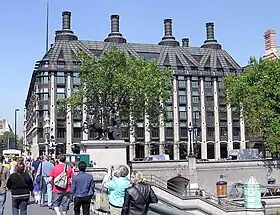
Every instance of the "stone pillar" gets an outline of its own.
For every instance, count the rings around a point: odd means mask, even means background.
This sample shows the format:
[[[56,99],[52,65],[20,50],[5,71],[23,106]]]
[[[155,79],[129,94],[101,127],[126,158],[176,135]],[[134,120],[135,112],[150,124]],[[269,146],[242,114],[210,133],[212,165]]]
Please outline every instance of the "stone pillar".
[[[206,118],[205,101],[204,85],[204,81],[203,76],[200,80],[201,93],[200,97],[201,97],[201,131],[202,140],[201,147],[201,158],[203,159],[207,159],[207,137]]]
[[[179,119],[178,113],[179,115],[178,104],[178,89],[176,76],[174,76],[173,79],[173,124],[174,134],[173,132],[174,140],[173,151],[174,156],[174,160],[179,160],[180,157],[179,152]]]
[[[191,84],[191,78],[189,77],[187,77],[187,102],[188,110],[187,108],[188,121],[188,125],[189,127],[189,123],[192,122],[192,101]],[[188,154],[189,156],[190,151],[191,141],[193,141],[193,134],[190,140],[189,135],[189,131],[188,133],[188,147],[187,145]]]
[[[165,154],[165,150],[164,146],[165,142],[165,129],[164,114],[162,114],[164,113],[160,114],[159,119],[159,143],[160,141],[159,149],[159,153],[160,155],[164,155]]]
[[[130,116],[130,127],[129,131],[130,141],[130,146],[129,144],[130,151],[129,156],[130,154],[130,161],[132,161],[135,157],[136,156],[135,153],[135,127],[132,121],[133,121],[131,114]]]
[[[243,113],[243,107],[244,106],[240,105],[241,106],[240,111],[240,149],[246,149],[245,134],[245,125]]]
[[[67,109],[66,124],[66,152],[67,154],[71,154],[72,152],[73,136],[73,132],[72,115],[71,106],[69,105],[68,104]],[[67,91],[66,96],[67,98],[71,97],[72,94],[71,89],[73,88],[72,84],[71,75],[69,72],[67,75],[67,81],[66,79],[67,87]]]
[[[219,110],[218,93],[218,85],[217,78],[214,78],[214,83],[213,81],[214,89],[214,118],[215,126],[214,124],[215,136],[215,159],[219,159],[220,157],[220,133],[219,116]]]
[[[227,125],[228,141],[227,148],[228,152],[233,149],[233,134],[232,119],[232,111],[231,106],[229,103],[227,106]]]
[[[54,136],[56,139],[56,101],[57,103],[56,96],[57,89],[56,84],[56,79],[54,73],[54,72],[51,73],[50,82],[50,115],[50,136]]]
[[[149,121],[148,116],[149,115],[145,114],[144,127],[144,132],[145,144],[144,148],[145,152],[145,157],[149,156],[150,154],[150,146],[151,138],[150,129],[150,125]]]

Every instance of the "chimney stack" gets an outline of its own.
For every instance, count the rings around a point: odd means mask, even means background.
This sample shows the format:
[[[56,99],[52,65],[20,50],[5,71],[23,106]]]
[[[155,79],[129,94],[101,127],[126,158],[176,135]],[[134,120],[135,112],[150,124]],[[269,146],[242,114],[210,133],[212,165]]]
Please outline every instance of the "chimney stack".
[[[208,22],[210,23],[206,23],[206,40],[205,40],[203,45],[200,47],[204,48],[219,49],[223,48],[222,47],[217,41],[215,38],[214,31],[214,23],[212,22]]]
[[[112,15],[110,16],[111,22],[111,31],[108,36],[104,41],[106,42],[121,43],[126,43],[126,40],[122,35],[119,30],[119,15]]]
[[[62,29],[65,30],[70,30],[71,28],[71,12],[67,11],[63,11],[65,12],[62,12]]]
[[[207,36],[207,40],[215,40],[214,33],[214,23],[210,22],[211,23],[206,23],[206,30]]]
[[[111,33],[115,33],[119,32],[119,15],[111,15]]]
[[[164,37],[163,37],[161,42],[159,42],[159,45],[176,46],[179,46],[179,42],[174,39],[176,38],[172,36],[172,19],[164,19]]]
[[[185,47],[189,47],[189,38],[183,38],[182,41],[182,46]]]
[[[276,34],[275,30],[271,29],[269,29],[269,30],[265,32],[264,36],[265,40],[265,53],[267,54],[271,52],[271,51],[275,51],[276,49]]]

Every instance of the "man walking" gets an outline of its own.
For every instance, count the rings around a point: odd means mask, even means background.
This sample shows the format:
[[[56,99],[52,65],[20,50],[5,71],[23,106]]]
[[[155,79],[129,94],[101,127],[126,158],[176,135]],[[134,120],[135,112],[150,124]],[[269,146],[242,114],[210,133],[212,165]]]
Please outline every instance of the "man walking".
[[[39,165],[36,178],[38,176],[42,177],[41,178],[42,182],[39,183],[42,183],[40,187],[41,194],[40,197],[40,205],[43,206],[44,206],[45,195],[47,192],[48,200],[48,206],[51,210],[52,208],[52,185],[50,182],[50,173],[54,166],[49,160],[49,157],[45,155],[43,157],[43,162]],[[42,171],[41,169],[42,167]],[[42,186],[43,185],[45,186]]]
[[[3,166],[4,158],[4,156],[2,155],[0,155],[0,215],[4,215],[4,210],[6,199],[6,189],[7,181],[10,175],[10,171],[7,167]]]
[[[58,162],[59,162],[52,170],[50,174],[50,179],[53,186],[53,206],[55,211],[57,215],[61,215],[60,210],[60,206],[62,210],[62,215],[66,215],[69,209],[69,207],[71,196],[70,192],[71,190],[71,182],[74,175],[74,174],[71,167],[65,164],[66,159],[65,155],[61,154],[58,157]]]
[[[80,209],[82,206],[83,215],[90,215],[90,205],[93,194],[94,196],[95,183],[92,175],[85,173],[87,165],[86,162],[82,161],[78,164],[79,173],[73,177],[71,187],[71,193],[74,199],[74,214],[76,215],[80,215]]]

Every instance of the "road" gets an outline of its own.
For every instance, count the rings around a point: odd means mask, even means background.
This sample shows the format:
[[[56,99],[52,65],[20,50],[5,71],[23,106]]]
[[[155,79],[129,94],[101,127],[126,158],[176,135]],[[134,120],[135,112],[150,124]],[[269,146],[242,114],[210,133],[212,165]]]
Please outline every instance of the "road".
[[[44,215],[56,215],[56,213],[52,210],[48,209],[48,207],[40,207],[39,205],[33,204],[31,203],[28,207],[28,215],[39,215],[37,214]],[[11,209],[11,197],[8,193],[5,209],[5,215],[10,215],[12,214]],[[74,215],[73,211],[73,207],[71,207],[68,213],[68,215]],[[93,215],[93,213],[91,214]]]

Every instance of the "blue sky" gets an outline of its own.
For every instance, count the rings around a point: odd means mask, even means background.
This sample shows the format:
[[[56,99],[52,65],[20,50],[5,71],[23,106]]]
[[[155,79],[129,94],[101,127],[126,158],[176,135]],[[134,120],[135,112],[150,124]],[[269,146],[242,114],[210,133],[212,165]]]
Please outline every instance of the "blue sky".
[[[120,14],[120,30],[128,42],[151,43],[158,43],[163,35],[163,18],[173,18],[173,34],[179,42],[184,37],[190,37],[190,46],[200,46],[205,39],[205,23],[211,21],[215,22],[215,35],[218,40],[229,53],[241,66],[245,66],[250,56],[261,57],[264,52],[264,46],[263,33],[270,28],[274,28],[280,35],[280,17],[279,13],[280,1],[270,0],[263,1],[245,0],[223,1],[219,0],[205,1],[201,0],[191,1],[183,0],[161,1],[143,0],[139,1],[132,0],[50,0],[50,27],[49,34],[50,42],[54,42],[54,31],[61,28],[61,12],[69,9],[72,13],[72,29],[79,38],[85,40],[104,40],[110,31],[110,14]],[[20,108],[18,130],[22,132],[24,102],[26,97],[31,76],[35,62],[43,57],[45,50],[45,28],[46,0],[11,0],[1,1],[0,12],[0,96],[0,119],[6,118],[14,128],[14,109]]]

